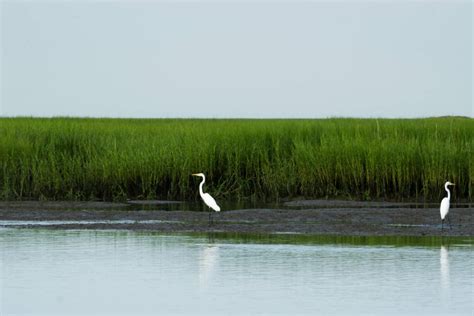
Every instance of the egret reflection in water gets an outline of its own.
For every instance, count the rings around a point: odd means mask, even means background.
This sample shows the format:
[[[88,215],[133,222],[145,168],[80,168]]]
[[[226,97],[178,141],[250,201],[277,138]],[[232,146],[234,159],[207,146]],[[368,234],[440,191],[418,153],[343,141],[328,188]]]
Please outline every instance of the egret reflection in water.
[[[450,279],[450,274],[449,261],[448,250],[446,246],[442,245],[440,249],[440,270],[441,290],[442,300],[445,301],[449,301]]]
[[[204,245],[200,252],[199,265],[199,283],[202,288],[207,288],[215,272],[216,266],[218,265],[219,257],[219,245]]]

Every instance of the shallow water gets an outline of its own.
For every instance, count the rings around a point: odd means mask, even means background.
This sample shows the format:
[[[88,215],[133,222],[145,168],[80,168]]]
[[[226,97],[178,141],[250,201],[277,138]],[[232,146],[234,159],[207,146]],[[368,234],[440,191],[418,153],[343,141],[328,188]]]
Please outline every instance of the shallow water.
[[[339,208],[362,209],[372,208],[383,209],[394,209],[403,208],[416,209],[439,208],[439,202],[411,202],[357,201],[335,200],[297,200],[285,202],[240,201],[225,201],[220,200],[219,204],[223,210],[256,209],[254,208],[271,209],[328,209]],[[196,202],[153,200],[136,200],[129,201],[126,210],[155,210],[157,209],[169,211],[188,210],[197,211],[210,210],[200,201]],[[451,202],[451,208],[473,208],[472,203],[462,202]]]
[[[44,221],[37,220],[33,221],[17,220],[0,220],[0,229],[2,228],[20,226],[46,226],[69,225],[73,224],[76,225],[105,224],[113,225],[114,224],[147,224],[170,223],[179,223],[179,221],[150,220],[42,220]]]
[[[310,315],[343,314],[449,314],[472,315],[473,306],[473,282],[474,256],[472,238],[425,238],[319,237],[279,235],[265,236],[226,234],[208,235],[169,235],[120,231],[70,231],[39,229],[19,229],[1,228],[0,233],[0,315],[23,314],[73,315],[94,314],[132,315],[149,314],[237,314],[241,315],[258,314]]]

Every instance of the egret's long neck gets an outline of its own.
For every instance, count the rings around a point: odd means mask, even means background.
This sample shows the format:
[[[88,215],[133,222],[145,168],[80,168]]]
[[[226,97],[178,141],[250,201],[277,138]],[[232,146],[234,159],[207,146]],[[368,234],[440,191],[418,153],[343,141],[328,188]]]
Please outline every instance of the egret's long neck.
[[[448,188],[448,184],[445,184],[445,190],[447,191],[448,195],[447,197],[449,201],[450,198],[450,192]]]
[[[199,188],[199,192],[201,196],[201,198],[204,194],[203,189],[203,185],[205,182],[205,177],[204,175],[201,184],[200,182]]]

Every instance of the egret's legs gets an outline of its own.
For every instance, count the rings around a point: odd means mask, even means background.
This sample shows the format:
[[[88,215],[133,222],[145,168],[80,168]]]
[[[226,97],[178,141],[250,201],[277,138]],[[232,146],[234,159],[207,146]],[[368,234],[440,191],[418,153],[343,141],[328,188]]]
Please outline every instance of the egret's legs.
[[[209,212],[209,218],[208,225],[211,225],[212,222],[211,219],[212,212]]]
[[[449,228],[452,229],[451,222],[450,221],[450,217],[451,216],[447,215],[448,225],[449,223]]]
[[[444,219],[441,220],[442,224],[442,232],[443,230]]]

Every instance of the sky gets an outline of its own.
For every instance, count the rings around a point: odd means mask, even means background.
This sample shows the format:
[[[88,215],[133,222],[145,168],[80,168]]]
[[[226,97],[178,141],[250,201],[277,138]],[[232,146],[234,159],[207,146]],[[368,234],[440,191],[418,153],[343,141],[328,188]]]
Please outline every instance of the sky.
[[[225,1],[142,1],[86,0],[46,1],[0,0],[0,116],[166,117],[249,118],[416,117],[453,115],[473,116],[473,5],[472,1],[382,0],[358,1]]]

